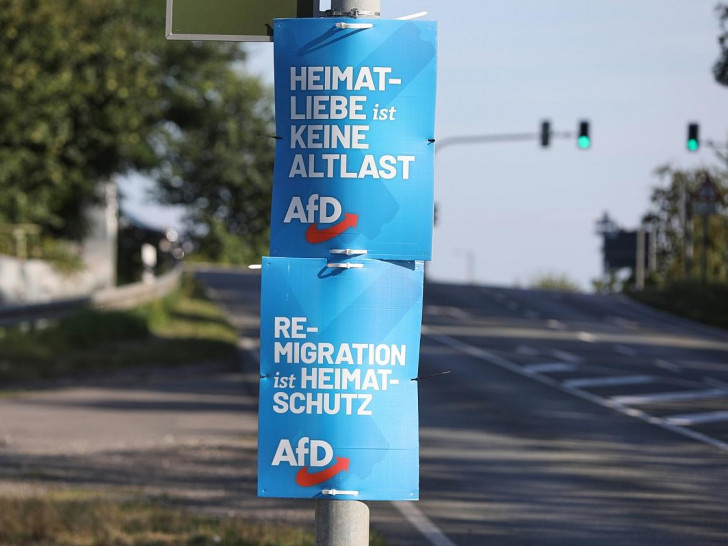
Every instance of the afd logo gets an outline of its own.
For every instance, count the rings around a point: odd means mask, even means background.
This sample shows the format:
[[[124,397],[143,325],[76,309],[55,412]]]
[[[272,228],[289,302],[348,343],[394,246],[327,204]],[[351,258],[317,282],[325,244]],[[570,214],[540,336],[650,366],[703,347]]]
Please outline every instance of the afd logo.
[[[284,223],[288,224],[294,221],[310,225],[305,234],[306,241],[312,244],[322,243],[340,235],[350,228],[355,228],[358,221],[358,214],[344,213],[342,220],[342,207],[340,202],[333,197],[316,194],[311,194],[305,204],[300,196],[293,196],[284,219]],[[319,224],[333,224],[323,228],[319,228]]]
[[[326,467],[334,460],[333,446],[322,440],[312,440],[308,437],[301,437],[294,449],[290,440],[281,438],[272,462],[272,466],[278,466],[285,463],[293,467],[301,467],[296,476],[296,482],[299,486],[308,487],[320,484],[332,478],[343,471],[348,472],[349,466],[349,458],[337,457],[334,465]],[[309,471],[314,468],[321,469],[314,472]]]

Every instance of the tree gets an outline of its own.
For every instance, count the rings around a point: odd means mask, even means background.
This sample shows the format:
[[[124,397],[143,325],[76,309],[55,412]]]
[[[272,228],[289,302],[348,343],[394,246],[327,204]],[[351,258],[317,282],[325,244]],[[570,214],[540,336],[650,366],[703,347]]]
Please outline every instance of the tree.
[[[715,281],[728,281],[728,214],[725,209],[728,204],[728,178],[725,172],[718,169],[685,171],[664,166],[657,169],[656,174],[668,184],[653,189],[650,209],[643,219],[643,225],[657,234],[657,261],[658,267],[657,278],[658,282],[667,283],[698,278],[703,255],[707,251],[708,279]],[[695,195],[707,173],[722,191],[722,207],[718,208],[719,213],[708,216],[700,216],[695,209]],[[706,221],[708,230],[708,244],[704,249],[701,235]]]
[[[233,71],[226,71],[214,86],[211,79],[207,91],[194,102],[179,109],[179,115],[170,116],[175,129],[167,132],[165,161],[157,172],[159,184],[158,195],[163,202],[187,206],[187,216],[202,255],[209,259],[237,263],[249,262],[267,252],[270,217],[270,188],[272,180],[273,140],[266,135],[273,132],[271,103],[259,100],[263,92],[259,83]]]
[[[269,96],[257,81],[239,72],[245,54],[237,44],[219,43],[167,42],[164,38],[164,2],[157,0],[0,0],[0,224],[37,223],[47,236],[81,239],[85,228],[80,211],[94,199],[96,184],[118,174],[135,171],[164,175],[179,192],[160,192],[172,202],[217,206],[211,196],[242,195],[246,207],[254,200],[256,209],[267,213],[267,201],[262,200],[272,177],[272,143],[256,136],[267,131],[272,119]],[[230,199],[227,211],[217,207],[212,214],[192,214],[195,222],[221,221],[231,227],[226,215],[234,215],[242,223],[235,199]],[[198,196],[202,177],[217,189]],[[251,228],[252,241],[264,236],[258,225]],[[215,175],[207,174],[207,168],[214,164]],[[213,232],[203,225],[200,232]]]
[[[713,71],[716,81],[723,85],[728,85],[728,5],[722,4],[716,5],[716,13],[720,23],[721,31],[718,40],[721,51],[720,57],[713,67]]]

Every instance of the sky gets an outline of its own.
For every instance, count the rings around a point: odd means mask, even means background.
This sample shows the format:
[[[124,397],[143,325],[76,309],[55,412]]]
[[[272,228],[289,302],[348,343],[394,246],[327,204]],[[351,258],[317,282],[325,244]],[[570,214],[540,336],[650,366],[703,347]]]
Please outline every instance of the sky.
[[[664,164],[685,168],[717,164],[715,153],[703,146],[697,154],[685,151],[687,122],[700,122],[701,140],[728,141],[728,88],[714,82],[710,68],[719,56],[716,0],[512,0],[507,2],[420,0],[382,0],[382,17],[393,18],[427,10],[426,19],[439,21],[439,45],[436,137],[538,132],[542,120],[550,120],[554,131],[576,131],[580,119],[590,120],[593,147],[585,152],[577,148],[575,139],[555,139],[549,148],[542,149],[537,141],[449,146],[436,155],[435,198],[439,210],[429,274],[433,280],[525,287],[543,274],[564,274],[587,290],[601,274],[601,240],[595,233],[595,222],[606,210],[624,229],[635,229],[648,207],[651,189],[660,183],[653,170]],[[141,216],[173,224],[179,215],[150,205],[140,192],[140,184],[128,183],[127,209]],[[249,53],[249,70],[273,85],[273,46],[269,43],[252,43],[245,46]]]

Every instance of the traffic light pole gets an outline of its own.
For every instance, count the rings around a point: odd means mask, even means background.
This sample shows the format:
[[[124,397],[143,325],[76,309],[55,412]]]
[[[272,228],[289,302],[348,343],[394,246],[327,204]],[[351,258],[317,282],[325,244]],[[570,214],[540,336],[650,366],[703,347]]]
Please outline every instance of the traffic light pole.
[[[315,502],[315,546],[369,546],[369,507],[361,501],[318,499]],[[360,16],[370,18],[379,17],[381,0],[331,0],[331,9],[326,15],[331,16]]]
[[[481,144],[514,142],[537,141],[541,139],[541,133],[503,133],[501,134],[463,135],[459,136],[445,137],[436,141],[436,145],[435,154],[441,152],[444,148],[459,145]],[[551,138],[570,139],[576,137],[578,133],[571,131],[551,131],[549,135]]]

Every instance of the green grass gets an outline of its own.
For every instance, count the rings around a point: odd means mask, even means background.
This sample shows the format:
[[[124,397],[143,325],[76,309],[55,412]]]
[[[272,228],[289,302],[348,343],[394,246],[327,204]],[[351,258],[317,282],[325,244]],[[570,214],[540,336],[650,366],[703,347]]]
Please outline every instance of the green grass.
[[[239,518],[218,518],[193,514],[176,509],[138,501],[115,502],[98,496],[58,494],[31,498],[0,498],[0,544],[23,546],[59,545],[70,546],[170,546],[174,545],[261,546],[307,546],[315,544],[311,534],[301,529],[285,525],[252,523]]]
[[[284,524],[251,522],[239,517],[217,517],[195,514],[175,508],[161,506],[143,501],[117,501],[95,494],[73,491],[28,498],[16,497],[0,497],[0,544],[19,546],[203,546],[313,546],[314,540],[312,533],[302,528]],[[387,546],[389,542],[375,532],[371,533],[370,546]]]
[[[642,292],[629,294],[635,299],[641,302],[666,311],[707,324],[728,329],[728,283],[710,283],[706,285],[695,282],[673,284],[663,288],[648,288]]]
[[[18,328],[0,329],[0,382],[52,378],[79,372],[126,368],[132,366],[162,366],[189,363],[193,361],[231,359],[235,352],[237,332],[226,320],[220,309],[205,298],[199,285],[191,277],[185,277],[180,288],[165,298],[130,311],[108,311],[85,310],[48,328],[33,332],[25,332]]]

